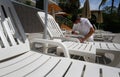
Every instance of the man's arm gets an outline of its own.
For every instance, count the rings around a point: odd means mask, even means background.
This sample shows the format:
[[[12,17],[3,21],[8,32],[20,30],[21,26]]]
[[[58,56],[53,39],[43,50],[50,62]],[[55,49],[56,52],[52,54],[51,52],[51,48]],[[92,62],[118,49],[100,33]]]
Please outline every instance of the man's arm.
[[[77,30],[77,26],[78,25],[74,24],[72,30],[71,34],[72,33],[73,34],[77,34],[75,35],[79,34]]]
[[[88,34],[83,37],[85,38],[81,38],[80,41],[81,42],[83,42],[89,38],[95,31],[93,27],[91,27],[89,33]]]

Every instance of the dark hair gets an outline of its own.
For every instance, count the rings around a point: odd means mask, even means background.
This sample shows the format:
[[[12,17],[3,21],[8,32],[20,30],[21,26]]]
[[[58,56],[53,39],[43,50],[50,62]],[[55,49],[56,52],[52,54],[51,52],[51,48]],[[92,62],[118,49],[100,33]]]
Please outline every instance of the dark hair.
[[[73,15],[72,18],[72,22],[74,23],[76,21],[77,17],[77,15]]]
[[[72,19],[73,24],[77,19],[81,17],[82,16],[74,15],[73,14]]]

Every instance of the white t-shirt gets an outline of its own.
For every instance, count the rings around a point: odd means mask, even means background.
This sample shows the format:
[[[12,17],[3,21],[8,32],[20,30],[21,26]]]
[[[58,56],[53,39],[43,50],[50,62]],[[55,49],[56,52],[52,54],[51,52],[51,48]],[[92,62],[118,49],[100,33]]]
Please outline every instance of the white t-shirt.
[[[78,33],[84,36],[88,34],[90,30],[91,27],[94,27],[92,25],[87,18],[81,18],[80,21],[81,22],[73,25],[73,29],[71,30],[76,31],[80,32]],[[93,41],[93,35],[89,37],[88,40],[89,41]]]

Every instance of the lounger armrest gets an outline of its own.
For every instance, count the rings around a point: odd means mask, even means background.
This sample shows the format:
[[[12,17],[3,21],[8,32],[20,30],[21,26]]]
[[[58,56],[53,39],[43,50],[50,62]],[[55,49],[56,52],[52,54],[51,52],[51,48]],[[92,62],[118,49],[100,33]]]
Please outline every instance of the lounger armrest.
[[[70,37],[55,37],[51,39],[61,39],[63,41],[71,41],[80,43],[79,39]]]
[[[33,44],[38,43],[49,44],[57,46],[60,46],[63,50],[63,52],[65,56],[66,57],[70,58],[70,57],[67,47],[61,42],[52,40],[44,39],[39,39],[35,38]]]

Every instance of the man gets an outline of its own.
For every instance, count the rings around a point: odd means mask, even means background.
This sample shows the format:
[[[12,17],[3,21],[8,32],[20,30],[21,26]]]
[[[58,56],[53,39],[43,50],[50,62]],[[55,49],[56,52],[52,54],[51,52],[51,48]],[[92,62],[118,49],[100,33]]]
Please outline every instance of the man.
[[[88,41],[93,41],[93,34],[95,30],[94,29],[92,25],[88,19],[86,18],[82,18],[77,16],[73,16],[72,19],[73,23],[74,23],[73,27],[72,31],[73,29],[72,33],[75,34],[79,34],[85,36],[83,38],[79,38],[80,42],[82,42],[82,43],[87,40]]]

